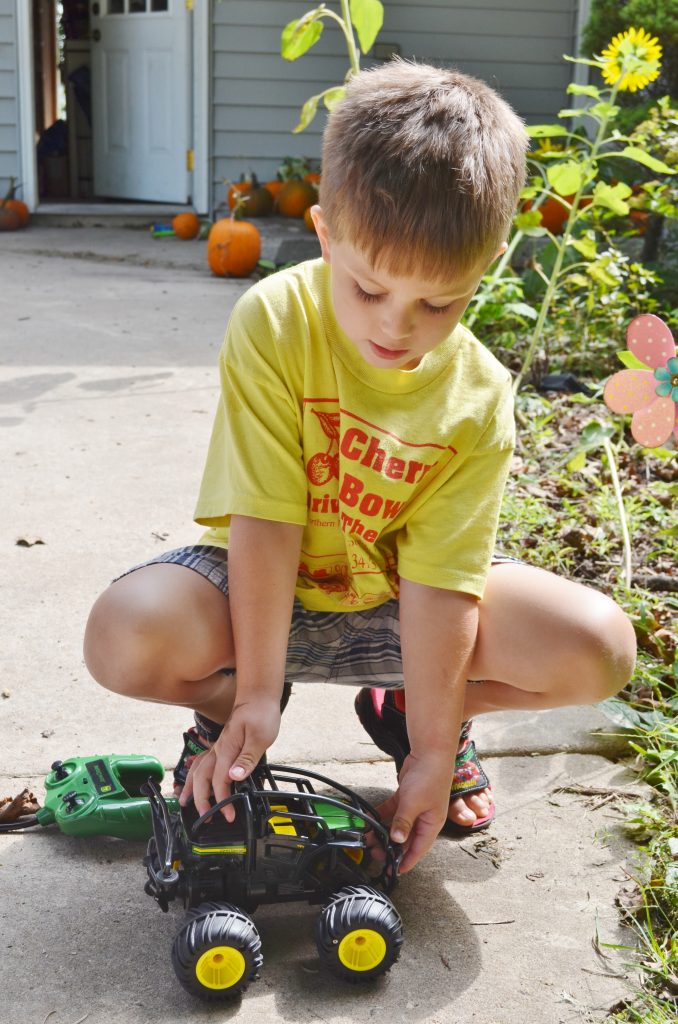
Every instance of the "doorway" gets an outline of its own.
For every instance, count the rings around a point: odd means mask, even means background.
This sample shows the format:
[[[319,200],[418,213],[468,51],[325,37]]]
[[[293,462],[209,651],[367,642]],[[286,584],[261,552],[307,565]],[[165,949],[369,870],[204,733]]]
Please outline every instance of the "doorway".
[[[161,202],[183,205],[191,201],[193,126],[190,121],[192,80],[192,25],[186,0],[32,0],[33,89],[36,144],[35,160],[39,202]]]

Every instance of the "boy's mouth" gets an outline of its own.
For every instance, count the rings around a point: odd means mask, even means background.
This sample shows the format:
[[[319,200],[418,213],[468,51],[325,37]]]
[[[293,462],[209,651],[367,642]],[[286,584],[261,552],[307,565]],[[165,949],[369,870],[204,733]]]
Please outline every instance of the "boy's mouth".
[[[407,355],[409,351],[408,349],[400,350],[384,348],[370,340],[369,344],[374,353],[380,358],[392,360],[397,360],[402,358]]]

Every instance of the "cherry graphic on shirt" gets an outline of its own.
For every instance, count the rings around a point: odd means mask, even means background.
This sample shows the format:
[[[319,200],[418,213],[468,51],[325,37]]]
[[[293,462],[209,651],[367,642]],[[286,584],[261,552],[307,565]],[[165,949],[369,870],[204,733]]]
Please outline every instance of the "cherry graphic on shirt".
[[[339,455],[338,450],[332,454],[332,447],[338,447],[340,438],[339,433],[339,426],[340,418],[339,413],[328,413],[312,409],[313,413],[318,417],[323,431],[329,439],[329,445],[326,451],[314,454],[308,461],[306,468],[308,478],[312,484],[319,486],[325,485],[333,478],[339,479]]]

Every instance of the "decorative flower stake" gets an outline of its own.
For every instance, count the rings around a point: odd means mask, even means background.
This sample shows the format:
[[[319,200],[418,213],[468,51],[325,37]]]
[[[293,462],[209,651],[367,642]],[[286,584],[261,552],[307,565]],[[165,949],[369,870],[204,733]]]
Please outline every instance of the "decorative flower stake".
[[[607,381],[604,391],[605,404],[615,413],[632,413],[631,434],[637,442],[648,448],[661,447],[673,436],[678,440],[678,361],[674,339],[667,325],[658,316],[647,314],[636,317],[627,328],[627,348],[648,369],[625,369],[616,373]]]

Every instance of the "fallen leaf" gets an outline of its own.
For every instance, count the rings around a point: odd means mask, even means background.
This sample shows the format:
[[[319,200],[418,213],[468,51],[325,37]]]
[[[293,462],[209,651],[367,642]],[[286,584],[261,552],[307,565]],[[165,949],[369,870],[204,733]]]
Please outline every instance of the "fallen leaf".
[[[28,789],[24,789],[15,797],[7,797],[0,799],[0,821],[5,823],[9,822],[13,822],[24,816],[35,814],[39,808],[39,806],[34,795]]]

